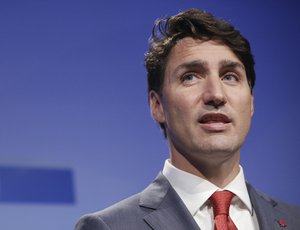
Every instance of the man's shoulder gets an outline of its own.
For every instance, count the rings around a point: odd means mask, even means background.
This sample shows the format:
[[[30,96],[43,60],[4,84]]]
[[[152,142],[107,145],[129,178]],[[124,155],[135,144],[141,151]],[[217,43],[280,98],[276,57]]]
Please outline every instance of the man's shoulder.
[[[77,223],[75,229],[78,230],[119,229],[148,229],[149,227],[145,224],[144,217],[151,212],[161,205],[163,201],[169,190],[170,185],[169,184],[162,174],[159,174],[157,178],[146,188],[141,192],[134,195],[110,206],[102,210],[82,216]]]
[[[298,206],[294,204],[289,203],[265,194],[265,193],[258,191],[258,194],[268,201],[269,202],[277,209],[284,213],[290,213],[296,216],[300,219],[300,206]]]
[[[97,216],[105,217],[110,215],[118,213],[118,215],[126,215],[126,213],[135,211],[133,210],[136,209],[137,209],[140,198],[140,193],[139,193],[132,196],[118,202],[102,210],[92,213],[92,215]]]
[[[251,185],[247,184],[251,201],[259,221],[263,226],[268,226],[285,224],[291,228],[288,229],[300,229],[300,207],[296,205],[285,202],[279,199],[273,197],[255,189]]]
[[[99,211],[87,214],[81,217],[76,225],[75,229],[85,230],[89,229],[93,230],[104,229],[122,229],[122,226],[117,227],[117,225],[123,225],[123,229],[129,229],[125,227],[129,223],[133,221],[141,220],[141,210],[139,207],[140,193],[138,193],[117,203],[116,203],[111,206]],[[111,226],[115,226],[116,227],[111,228]]]
[[[297,214],[299,215],[300,213],[300,206],[298,206],[294,204],[289,203],[273,197],[273,196],[268,195],[265,193],[253,188],[252,186],[248,184],[248,189],[250,193],[251,198],[253,198],[253,190],[255,194],[256,192],[256,196],[258,196],[267,203],[274,207],[274,208],[284,211],[282,212],[288,211],[292,211]]]

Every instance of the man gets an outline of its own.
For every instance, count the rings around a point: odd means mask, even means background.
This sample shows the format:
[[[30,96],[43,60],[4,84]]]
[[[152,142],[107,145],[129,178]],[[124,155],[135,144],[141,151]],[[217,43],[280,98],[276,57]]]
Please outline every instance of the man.
[[[162,172],[144,191],[106,209],[83,217],[76,225],[76,230],[114,230],[127,229],[131,230],[154,229],[166,230],[195,229],[282,229],[300,229],[300,208],[275,200],[257,191],[245,181],[242,168],[239,164],[240,160],[240,150],[249,130],[252,116],[254,112],[253,89],[255,82],[254,62],[248,41],[230,24],[215,18],[210,14],[196,9],[192,9],[169,18],[157,21],[153,31],[149,51],[146,56],[146,66],[148,73],[148,93],[152,116],[160,125],[168,142],[170,151],[170,159],[166,161]]]

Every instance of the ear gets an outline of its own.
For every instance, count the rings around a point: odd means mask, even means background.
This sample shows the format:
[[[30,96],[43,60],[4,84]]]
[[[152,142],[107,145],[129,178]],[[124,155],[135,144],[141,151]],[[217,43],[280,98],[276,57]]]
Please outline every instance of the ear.
[[[164,111],[163,108],[161,101],[161,96],[160,96],[153,90],[149,92],[149,99],[151,114],[155,121],[159,123],[164,123],[165,121]]]
[[[254,112],[254,96],[252,92],[251,99],[251,118],[253,116]]]

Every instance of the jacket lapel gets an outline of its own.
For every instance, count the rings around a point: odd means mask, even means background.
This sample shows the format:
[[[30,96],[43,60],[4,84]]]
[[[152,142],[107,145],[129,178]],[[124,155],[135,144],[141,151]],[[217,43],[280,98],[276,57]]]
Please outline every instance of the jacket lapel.
[[[247,186],[251,201],[257,217],[260,229],[261,230],[292,230],[290,229],[288,224],[284,225],[289,222],[289,218],[286,214],[281,212],[278,208],[278,204],[276,201],[262,193],[258,192],[249,184],[247,184]]]
[[[198,226],[178,195],[175,191],[171,186],[165,177],[160,173],[153,183],[151,184],[142,192],[140,200],[140,207],[153,210],[149,212],[144,216],[144,220],[152,229],[159,230],[200,230]]]

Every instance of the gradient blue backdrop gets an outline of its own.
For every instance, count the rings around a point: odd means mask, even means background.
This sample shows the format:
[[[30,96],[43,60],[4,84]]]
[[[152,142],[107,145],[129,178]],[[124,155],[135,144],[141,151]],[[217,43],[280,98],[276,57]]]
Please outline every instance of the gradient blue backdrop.
[[[5,166],[51,168],[70,168],[74,174],[75,204],[20,204],[0,203],[0,229],[41,229],[45,230],[62,229],[72,229],[80,215],[103,208],[141,190],[156,176],[168,155],[168,149],[159,129],[151,119],[146,96],[146,74],[143,64],[144,54],[147,49],[147,43],[154,20],[193,7],[202,8],[233,23],[250,40],[256,61],[257,83],[255,90],[255,114],[251,130],[242,152],[242,163],[247,179],[259,189],[277,198],[300,205],[299,190],[300,186],[299,171],[300,124],[299,91],[300,16],[298,2],[291,0],[286,1],[194,0],[161,0],[143,1],[49,0],[0,0],[0,164]]]

